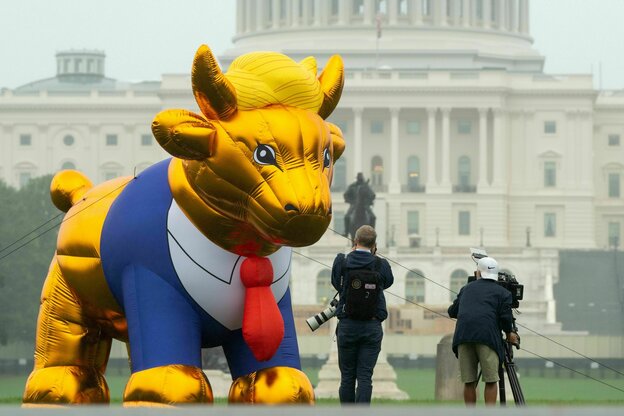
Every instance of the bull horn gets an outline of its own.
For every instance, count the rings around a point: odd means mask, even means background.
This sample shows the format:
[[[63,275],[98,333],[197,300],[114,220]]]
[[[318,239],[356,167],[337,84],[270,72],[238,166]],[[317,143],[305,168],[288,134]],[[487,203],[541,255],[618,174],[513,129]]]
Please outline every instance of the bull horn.
[[[324,96],[322,104],[318,111],[319,116],[325,119],[331,114],[337,105],[342,93],[344,82],[344,65],[340,55],[334,55],[329,60],[327,64],[318,78]]]
[[[205,116],[209,119],[215,120],[217,119],[226,120],[233,116],[237,109],[237,105],[236,90],[227,78],[223,74],[213,54],[207,45],[201,45],[196,52],[193,64],[192,75],[192,86],[194,95],[199,107]]]
[[[317,74],[317,63],[315,58],[311,56],[308,56],[299,62],[299,64],[305,68],[315,76],[316,78]]]

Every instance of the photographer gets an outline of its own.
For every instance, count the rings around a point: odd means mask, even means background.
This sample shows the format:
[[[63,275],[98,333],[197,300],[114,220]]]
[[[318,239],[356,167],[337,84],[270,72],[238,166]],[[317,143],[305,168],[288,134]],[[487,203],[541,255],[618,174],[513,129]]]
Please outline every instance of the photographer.
[[[497,384],[499,380],[499,365],[504,359],[504,348],[501,330],[507,334],[507,342],[517,345],[519,340],[517,334],[513,332],[512,297],[511,292],[497,284],[498,276],[498,264],[492,257],[483,257],[477,263],[477,280],[471,282],[462,288],[454,302],[448,309],[449,316],[457,319],[452,348],[459,360],[461,380],[464,384],[464,400],[467,405],[474,405],[476,401],[476,387],[478,379],[477,365],[480,364],[483,378],[485,383],[484,396],[486,405],[492,405],[496,403],[497,397]]]
[[[337,337],[339,366],[341,373],[341,382],[339,391],[340,403],[370,404],[372,393],[372,380],[373,370],[380,352],[383,333],[381,323],[388,315],[383,291],[393,284],[394,278],[389,264],[386,260],[375,256],[377,235],[373,227],[364,224],[356,231],[353,250],[346,256],[341,253],[336,256],[332,269],[332,285],[340,294],[336,314],[339,320],[336,331]]]

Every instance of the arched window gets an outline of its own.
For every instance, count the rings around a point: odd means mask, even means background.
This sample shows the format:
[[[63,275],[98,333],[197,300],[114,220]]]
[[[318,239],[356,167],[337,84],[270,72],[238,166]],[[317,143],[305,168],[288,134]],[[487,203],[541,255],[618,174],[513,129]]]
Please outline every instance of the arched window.
[[[61,169],[65,170],[66,169],[76,169],[76,167],[74,163],[69,161],[62,163]]]
[[[346,167],[346,158],[342,157],[337,160],[334,166],[333,173],[333,177],[332,181],[331,190],[336,192],[340,191],[341,192],[345,191],[347,186]]]
[[[408,190],[411,192],[421,192],[420,179],[420,159],[416,156],[409,156],[407,163],[407,178]]]
[[[334,296],[335,292],[331,284],[331,270],[325,269],[319,272],[317,276],[316,285],[316,299],[318,304],[323,305],[327,305]]]
[[[461,156],[458,160],[458,185],[463,188],[470,186],[471,170],[471,162],[469,156]]]
[[[383,186],[383,160],[380,155],[375,155],[371,160],[371,184],[374,189]]]
[[[468,278],[468,274],[464,270],[460,269],[456,269],[456,270],[452,272],[450,279],[450,300],[453,301],[456,297],[460,290],[467,282]]]
[[[407,273],[406,278],[405,296],[408,301],[418,303],[423,303],[425,300],[425,281],[423,273],[419,270],[415,270]]]

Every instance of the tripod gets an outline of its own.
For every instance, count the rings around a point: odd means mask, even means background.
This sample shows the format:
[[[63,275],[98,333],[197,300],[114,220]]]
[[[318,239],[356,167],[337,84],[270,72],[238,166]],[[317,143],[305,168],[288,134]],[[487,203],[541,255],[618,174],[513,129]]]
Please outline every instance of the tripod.
[[[517,406],[526,405],[525,400],[517,375],[514,362],[513,361],[513,353],[512,346],[509,342],[504,342],[505,356],[504,362],[499,368],[499,393],[501,406],[506,405],[506,399],[504,375],[504,371],[506,371],[514,400],[514,401]]]

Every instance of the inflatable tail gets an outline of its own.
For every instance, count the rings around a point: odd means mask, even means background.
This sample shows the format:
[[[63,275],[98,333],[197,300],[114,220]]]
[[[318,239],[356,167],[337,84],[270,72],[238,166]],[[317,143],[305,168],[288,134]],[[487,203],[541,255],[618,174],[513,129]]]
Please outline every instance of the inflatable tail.
[[[92,182],[83,174],[74,170],[63,170],[54,176],[51,183],[50,192],[52,201],[59,210],[66,212],[74,205],[83,198],[84,194],[93,187]]]

